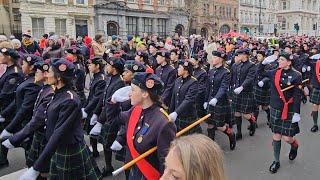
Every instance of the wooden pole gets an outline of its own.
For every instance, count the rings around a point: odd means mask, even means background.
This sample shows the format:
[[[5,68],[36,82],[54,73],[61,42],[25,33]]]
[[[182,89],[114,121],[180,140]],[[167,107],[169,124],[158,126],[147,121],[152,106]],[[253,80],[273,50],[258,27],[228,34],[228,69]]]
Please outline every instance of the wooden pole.
[[[288,90],[294,87],[294,85],[292,85],[288,87],[281,90],[283,92]],[[301,82],[303,83],[309,81],[309,79],[306,79]]]
[[[116,176],[125,170],[129,168],[138,162],[157,150],[157,146],[150,149],[136,158],[132,160],[120,168],[112,172],[113,176]],[[182,130],[176,134],[176,137],[178,137],[180,136],[191,129],[205,120],[211,116],[211,114],[207,114],[207,115],[203,117],[187,127]]]

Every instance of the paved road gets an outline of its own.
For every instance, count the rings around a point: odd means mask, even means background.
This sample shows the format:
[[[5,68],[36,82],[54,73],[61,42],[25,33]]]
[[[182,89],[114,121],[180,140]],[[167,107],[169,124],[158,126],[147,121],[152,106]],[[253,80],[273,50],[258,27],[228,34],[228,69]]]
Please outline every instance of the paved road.
[[[278,173],[274,175],[270,174],[268,169],[273,160],[273,155],[271,143],[272,141],[272,135],[270,130],[266,124],[266,114],[262,111],[258,120],[259,128],[258,128],[255,136],[250,137],[246,128],[248,123],[244,121],[243,128],[243,139],[239,141],[235,150],[230,152],[229,148],[228,139],[224,134],[217,132],[216,138],[218,143],[225,152],[226,172],[229,180],[320,180],[320,157],[319,153],[320,145],[320,132],[315,133],[311,133],[310,129],[312,126],[312,120],[310,115],[311,111],[311,104],[307,103],[308,104],[302,105],[301,114],[302,119],[300,125],[301,132],[297,137],[300,143],[300,146],[297,159],[291,163],[288,158],[290,146],[283,142],[280,157],[281,167]],[[0,170],[0,180],[14,180],[23,172],[25,167],[24,162],[24,154],[22,149],[16,149],[9,152],[9,156],[10,166]],[[100,156],[97,160],[99,167],[103,167],[103,154],[101,151]],[[104,179],[113,180],[120,180],[125,179],[123,174],[117,177],[110,177]],[[114,161],[114,168],[121,167],[121,163]],[[205,124],[202,124],[203,128],[205,128]]]

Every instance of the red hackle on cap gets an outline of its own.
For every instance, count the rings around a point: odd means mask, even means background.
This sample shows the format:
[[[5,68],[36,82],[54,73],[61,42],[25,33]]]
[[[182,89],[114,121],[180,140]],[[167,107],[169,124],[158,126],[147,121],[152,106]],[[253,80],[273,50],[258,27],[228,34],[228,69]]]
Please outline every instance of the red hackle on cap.
[[[66,58],[65,59],[71,62],[75,61],[73,60],[73,56],[66,56]]]
[[[39,56],[40,58],[40,54],[37,50],[34,54],[35,56]]]
[[[152,68],[148,67],[147,67],[145,72],[151,73],[154,74],[154,70]]]

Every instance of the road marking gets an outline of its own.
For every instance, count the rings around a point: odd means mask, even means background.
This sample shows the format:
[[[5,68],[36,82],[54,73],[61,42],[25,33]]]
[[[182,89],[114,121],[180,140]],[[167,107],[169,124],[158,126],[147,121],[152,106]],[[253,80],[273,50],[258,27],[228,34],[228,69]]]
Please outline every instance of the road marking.
[[[2,180],[10,180],[19,179],[20,176],[26,171],[27,171],[27,168],[26,168],[19,170],[9,174],[5,175],[0,178]]]

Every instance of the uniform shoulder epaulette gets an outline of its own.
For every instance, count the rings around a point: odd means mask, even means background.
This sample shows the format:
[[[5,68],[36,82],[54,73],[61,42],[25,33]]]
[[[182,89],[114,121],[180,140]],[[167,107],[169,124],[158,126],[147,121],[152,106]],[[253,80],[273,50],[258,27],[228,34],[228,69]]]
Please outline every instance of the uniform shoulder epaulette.
[[[175,69],[174,65],[171,64],[170,66],[174,69]]]
[[[101,74],[102,78],[102,80],[105,80],[105,78],[104,74]]]
[[[191,78],[197,81],[198,81],[197,78],[196,78],[193,76],[191,76]]]
[[[18,67],[16,65],[14,68],[15,73],[18,73]]]
[[[121,74],[120,77],[123,82],[123,78]]]
[[[74,97],[71,91],[67,91],[67,92],[70,96],[71,99],[75,98]]]
[[[80,64],[77,64],[78,69],[80,69]]]
[[[294,68],[292,68],[293,71],[301,75],[302,75],[302,73]]]
[[[168,121],[172,121],[171,120],[167,112],[162,108],[160,108],[160,112],[163,113],[168,120]]]
[[[53,91],[55,91],[56,87],[53,85],[51,85]]]
[[[207,72],[206,69],[202,68],[201,69],[206,72]]]

